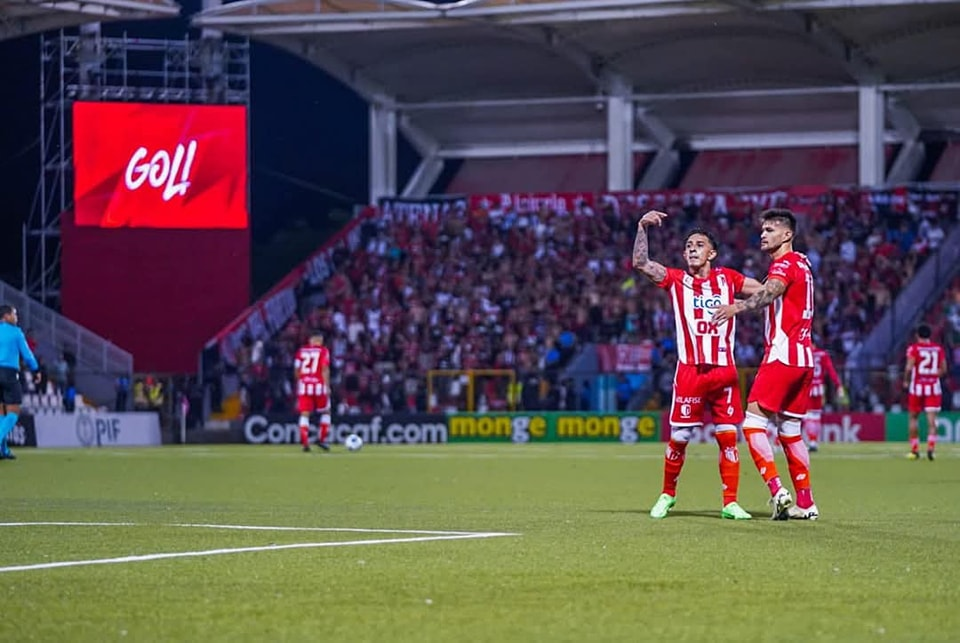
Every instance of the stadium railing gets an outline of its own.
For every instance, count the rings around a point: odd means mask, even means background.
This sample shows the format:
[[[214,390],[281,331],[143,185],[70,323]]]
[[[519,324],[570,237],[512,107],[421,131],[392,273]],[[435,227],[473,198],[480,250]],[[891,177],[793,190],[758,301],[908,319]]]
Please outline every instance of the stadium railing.
[[[0,280],[0,302],[15,306],[19,312],[21,327],[37,341],[41,358],[51,364],[63,350],[71,352],[76,356],[77,388],[91,398],[99,401],[111,399],[115,378],[120,374],[130,375],[133,371],[133,355],[31,298],[22,291]]]

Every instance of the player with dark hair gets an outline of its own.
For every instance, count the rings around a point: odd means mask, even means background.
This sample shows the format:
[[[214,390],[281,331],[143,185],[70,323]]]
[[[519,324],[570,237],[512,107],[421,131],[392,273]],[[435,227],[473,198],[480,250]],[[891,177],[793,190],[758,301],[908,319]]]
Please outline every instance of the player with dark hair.
[[[801,432],[801,420],[808,410],[813,368],[811,333],[814,310],[814,285],[812,272],[807,258],[793,249],[797,226],[796,219],[790,210],[777,208],[764,211],[761,215],[760,247],[772,260],[763,289],[748,298],[718,309],[713,319],[719,323],[731,320],[740,312],[761,310],[765,312],[765,352],[748,397],[748,404],[743,430],[752,457],[771,494],[774,519],[794,518],[815,520],[819,517],[810,486],[809,453]],[[795,500],[781,483],[767,431],[767,423],[775,421],[797,497],[797,507],[792,509]]]
[[[908,425],[910,444],[909,459],[919,460],[919,415],[921,411],[925,412],[927,423],[927,458],[933,461],[937,435],[937,414],[941,410],[942,398],[942,391],[940,379],[946,373],[947,367],[944,348],[932,340],[932,331],[929,325],[921,324],[916,331],[916,341],[907,348],[903,384],[904,388],[908,393]]]
[[[21,357],[31,371],[36,371],[40,368],[27,342],[24,334],[18,326],[18,310],[12,306],[2,305],[0,309],[0,405],[2,405],[0,416],[0,459],[15,459],[7,444],[7,437],[16,425],[18,419],[23,396],[23,392],[20,377]]]
[[[297,389],[300,437],[303,451],[309,452],[309,422],[312,414],[320,413],[320,422],[317,439],[317,446],[326,451],[330,450],[327,444],[331,421],[330,412],[330,355],[322,336],[318,334],[310,337],[308,343],[297,351],[295,359],[295,377]]]
[[[665,267],[649,258],[646,228],[653,225],[660,226],[668,215],[658,211],[649,211],[639,220],[632,257],[633,268],[670,293],[674,312],[677,338],[678,362],[674,380],[670,420],[671,437],[666,449],[662,492],[649,514],[654,519],[664,518],[676,502],[676,487],[693,430],[703,426],[705,408],[709,408],[716,427],[715,436],[719,449],[719,466],[722,485],[722,518],[742,520],[752,518],[737,502],[739,479],[739,454],[737,444],[737,425],[744,419],[738,375],[734,361],[735,323],[714,323],[710,312],[719,305],[732,303],[736,294],[750,294],[763,288],[760,283],[732,269],[711,266],[718,252],[718,243],[709,232],[697,228],[686,235],[684,254],[687,270]]]

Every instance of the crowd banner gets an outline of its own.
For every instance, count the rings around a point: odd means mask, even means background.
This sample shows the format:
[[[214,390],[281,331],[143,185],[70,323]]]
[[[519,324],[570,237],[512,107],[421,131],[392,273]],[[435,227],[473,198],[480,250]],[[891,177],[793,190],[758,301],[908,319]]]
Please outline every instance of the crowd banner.
[[[334,416],[332,419],[330,441],[335,444],[342,444],[347,436],[355,432],[367,444],[434,444],[448,442],[446,416],[438,414],[416,413],[418,414],[354,415]],[[298,444],[300,440],[298,416],[294,414],[275,415],[267,414],[252,414],[242,420],[242,441],[251,444]],[[317,426],[311,422],[309,436],[312,443],[316,442]]]
[[[462,214],[466,212],[468,203],[465,196],[445,195],[447,196],[433,196],[421,198],[396,198],[384,197],[379,200],[378,205],[380,217],[386,222],[403,222],[409,224],[418,224],[441,221],[451,214]]]
[[[41,448],[128,447],[135,446],[161,446],[161,434],[158,414],[152,413],[96,413],[71,413],[42,414],[33,417],[36,435],[36,445]]]
[[[596,196],[590,192],[579,193],[505,193],[474,195],[469,196],[469,205],[472,210],[485,210],[489,212],[499,214],[513,212],[520,214],[539,212],[542,208],[561,214],[573,214],[582,212],[586,208],[593,209]]]
[[[649,372],[652,367],[652,358],[654,346],[653,342],[649,340],[639,344],[604,344],[596,345],[596,349],[600,373],[632,373]]]
[[[618,442],[622,443],[655,442],[660,439],[660,418],[658,413],[646,412],[603,413],[546,411],[542,412],[458,413],[448,415],[449,429],[449,442],[506,442],[511,443],[546,442]]]
[[[938,412],[937,423],[937,429],[938,441],[954,443],[960,442],[960,411]],[[909,440],[908,429],[908,413],[902,412],[900,413],[887,413],[886,418],[886,442],[905,442]],[[922,441],[926,439],[927,426],[925,413],[921,413],[919,417],[919,435]]]
[[[773,207],[790,207],[795,213],[804,214],[820,200],[822,196],[831,192],[830,188],[822,186],[790,186],[755,190],[695,190],[679,189],[615,192],[607,192],[599,194],[598,201],[602,205],[612,207],[619,213],[665,207],[677,203],[697,206],[715,215],[724,215],[731,211],[748,206],[760,210]]]

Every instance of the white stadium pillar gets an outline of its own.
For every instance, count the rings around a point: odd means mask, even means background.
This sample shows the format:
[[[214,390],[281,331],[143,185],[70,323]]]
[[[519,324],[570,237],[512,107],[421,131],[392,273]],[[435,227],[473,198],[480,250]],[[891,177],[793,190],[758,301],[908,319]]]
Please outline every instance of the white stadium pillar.
[[[202,38],[214,38],[218,39],[222,37],[222,32],[218,30],[204,27],[201,32]],[[202,0],[202,10],[205,11],[219,7],[222,5],[222,0]]]
[[[870,187],[881,186],[884,182],[885,177],[884,168],[885,161],[884,150],[884,94],[877,85],[866,85],[859,88],[859,184],[863,187]]]
[[[370,204],[376,204],[379,198],[397,196],[396,150],[397,146],[397,112],[391,101],[377,100],[370,103],[369,112],[370,121],[369,130],[369,196]]]
[[[612,79],[609,85],[609,94],[606,100],[607,120],[607,190],[633,190],[634,168],[633,154],[634,132],[634,113],[630,87],[620,79]]]

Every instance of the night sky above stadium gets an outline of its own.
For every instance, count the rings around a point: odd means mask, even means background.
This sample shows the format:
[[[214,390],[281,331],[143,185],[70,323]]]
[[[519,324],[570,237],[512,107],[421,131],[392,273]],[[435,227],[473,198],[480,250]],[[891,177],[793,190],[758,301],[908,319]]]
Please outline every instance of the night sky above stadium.
[[[252,224],[255,239],[261,239],[296,219],[310,220],[314,216],[324,217],[331,208],[351,209],[352,204],[367,200],[368,113],[364,102],[350,90],[306,62],[272,48],[254,43],[252,55],[251,141]],[[20,286],[22,225],[28,217],[39,177],[39,37],[34,35],[0,42],[0,186],[0,278]],[[176,20],[104,25],[104,35],[119,35],[124,29],[131,35],[160,38],[182,38],[188,26],[188,17],[200,10],[200,0],[180,0],[183,17]],[[417,162],[409,147],[401,142],[399,164],[400,183]]]

